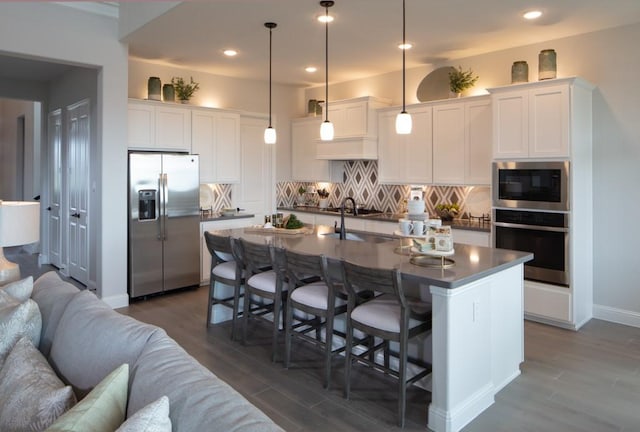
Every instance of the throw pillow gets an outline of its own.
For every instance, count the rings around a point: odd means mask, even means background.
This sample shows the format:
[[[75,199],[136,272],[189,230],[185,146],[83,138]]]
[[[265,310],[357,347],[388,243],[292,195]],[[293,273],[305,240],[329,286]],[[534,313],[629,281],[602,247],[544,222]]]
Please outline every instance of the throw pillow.
[[[172,425],[169,416],[169,400],[167,396],[163,396],[141,409],[123,423],[115,432],[172,432]]]
[[[46,431],[51,432],[114,432],[124,421],[128,392],[128,386],[129,368],[128,364],[123,364],[108,375],[83,399],[72,408],[56,420]]]
[[[0,290],[0,336],[0,367],[15,344],[22,336],[27,336],[32,342],[34,346],[38,346],[40,340],[40,336],[42,325],[42,318],[37,303],[30,299],[22,303],[2,290]]]
[[[1,290],[9,294],[15,298],[20,302],[24,302],[31,297],[33,289],[33,278],[34,277],[30,276],[26,278],[18,281],[12,282],[4,286],[0,287],[0,291]]]
[[[71,386],[65,386],[56,375],[43,356],[34,346],[29,338],[22,337],[15,345],[9,354],[0,372],[0,430],[4,432],[43,431],[49,426],[62,414],[77,402]]]

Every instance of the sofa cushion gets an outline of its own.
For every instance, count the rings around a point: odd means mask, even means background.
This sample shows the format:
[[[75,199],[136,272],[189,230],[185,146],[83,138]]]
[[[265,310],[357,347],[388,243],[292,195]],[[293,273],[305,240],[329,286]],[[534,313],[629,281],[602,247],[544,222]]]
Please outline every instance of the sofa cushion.
[[[172,425],[169,416],[170,409],[169,404],[169,399],[165,396],[162,397],[143,408],[137,412],[131,417],[126,420],[115,432],[172,432]]]
[[[61,415],[76,403],[76,399],[71,387],[66,386],[60,381],[39,351],[34,346],[29,338],[23,337],[15,345],[9,354],[0,372],[0,430],[4,432],[41,431],[45,429]]]
[[[56,420],[46,432],[113,432],[121,425],[124,420],[127,398],[127,392],[129,373],[129,368],[127,364],[123,364],[105,377],[88,395],[72,408]]]
[[[33,276],[28,276],[28,277],[18,281],[15,281],[1,287],[0,288],[3,291],[9,294],[18,300],[18,301],[23,302],[30,298],[33,290]]]
[[[24,302],[19,301],[4,291],[0,290],[0,336],[0,368],[4,362],[5,359],[15,344],[21,337],[27,336],[36,347],[39,343],[42,323],[40,312],[37,304],[29,298]]]
[[[80,292],[78,288],[69,283],[62,280],[55,271],[50,271],[37,279],[34,283],[32,298],[38,305],[42,316],[42,330],[39,348],[45,357],[49,356],[52,341],[60,319],[68,303],[76,294]]]
[[[170,416],[175,431],[203,431],[212,429],[226,432],[241,431],[283,431],[263,413],[227,384],[219,379],[187,353],[172,339],[159,331],[151,337],[132,369],[132,378],[129,396],[128,415],[134,413],[163,395],[168,396],[171,405]]]
[[[109,373],[123,363],[134,364],[150,336],[155,332],[161,330],[157,327],[142,323],[132,318],[117,313],[89,291],[82,291],[71,299],[61,317],[52,342],[49,361],[63,381],[72,385],[78,397],[83,397]]]

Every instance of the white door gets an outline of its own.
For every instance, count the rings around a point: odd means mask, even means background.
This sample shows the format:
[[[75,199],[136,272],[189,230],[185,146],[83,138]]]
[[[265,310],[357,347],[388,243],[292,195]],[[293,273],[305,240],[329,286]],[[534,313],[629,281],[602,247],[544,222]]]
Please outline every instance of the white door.
[[[50,202],[46,209],[48,214],[49,234],[49,259],[51,264],[59,268],[63,268],[62,253],[62,225],[61,221],[62,185],[62,113],[59,108],[48,115],[48,146],[50,154],[50,165],[49,169],[50,175],[50,194],[49,192]]]
[[[69,214],[68,245],[69,275],[83,284],[88,285],[89,239],[89,217],[88,213],[89,203],[89,167],[90,127],[89,100],[84,100],[67,107],[68,155],[68,210]]]

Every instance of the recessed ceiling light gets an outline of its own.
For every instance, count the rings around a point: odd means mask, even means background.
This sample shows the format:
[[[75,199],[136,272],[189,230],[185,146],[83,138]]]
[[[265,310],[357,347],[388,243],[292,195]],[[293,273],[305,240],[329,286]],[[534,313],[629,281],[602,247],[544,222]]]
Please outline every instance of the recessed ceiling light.
[[[238,54],[236,50],[231,49],[227,49],[223,51],[224,55],[231,57],[236,56]]]
[[[305,68],[305,71],[309,73],[313,73],[317,71],[317,68],[313,66],[310,66]]]
[[[528,11],[523,14],[523,18],[527,19],[528,20],[533,20],[539,18],[541,15],[542,17],[542,12],[538,10],[531,10],[533,11]]]
[[[398,48],[403,50],[407,50],[412,48],[413,45],[411,43],[407,42],[403,44],[403,43],[398,44]]]
[[[329,23],[333,21],[334,19],[335,18],[331,15],[319,15],[317,18],[318,21],[322,23],[329,22]]]

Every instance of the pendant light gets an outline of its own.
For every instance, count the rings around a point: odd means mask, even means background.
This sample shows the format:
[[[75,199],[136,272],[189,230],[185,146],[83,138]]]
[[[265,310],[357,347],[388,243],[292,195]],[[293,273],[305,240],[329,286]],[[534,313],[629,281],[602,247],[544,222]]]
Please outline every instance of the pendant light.
[[[402,33],[403,31],[402,50],[402,111],[396,116],[396,134],[410,134],[412,129],[412,119],[410,114],[406,112],[405,95],[405,53],[407,48],[406,39],[406,29],[405,4],[405,0],[403,0],[402,18],[403,24]]]
[[[320,1],[320,5],[325,8],[325,107],[325,121],[321,124],[320,135],[322,141],[331,141],[334,137],[334,129],[333,124],[329,121],[328,116],[329,99],[328,98],[328,31],[329,17],[328,8],[334,6],[334,1],[327,0],[325,1]]]
[[[268,126],[265,130],[264,135],[264,140],[265,144],[276,144],[276,130],[272,126],[272,30],[277,27],[277,24],[272,22],[268,22],[263,25],[269,29],[269,122]]]

